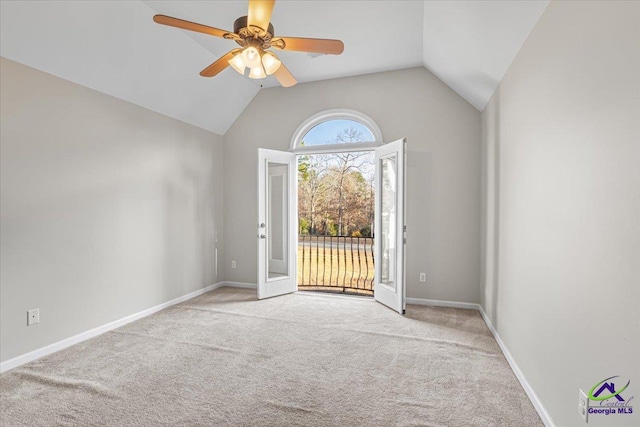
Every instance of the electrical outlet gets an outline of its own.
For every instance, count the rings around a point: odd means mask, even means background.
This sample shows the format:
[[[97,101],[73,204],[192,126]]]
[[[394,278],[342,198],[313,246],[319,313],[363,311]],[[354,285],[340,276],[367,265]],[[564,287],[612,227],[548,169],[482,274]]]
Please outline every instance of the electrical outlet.
[[[231,262],[231,268],[234,269],[236,268],[236,262],[237,261],[233,260]]]
[[[585,393],[581,390],[579,390],[579,394],[578,411],[579,415],[585,420],[585,423],[588,423],[589,400]]]
[[[39,309],[32,309],[27,311],[27,326],[31,326],[39,323]]]
[[[426,283],[426,273],[420,273],[419,276],[419,281],[424,283],[425,281]]]

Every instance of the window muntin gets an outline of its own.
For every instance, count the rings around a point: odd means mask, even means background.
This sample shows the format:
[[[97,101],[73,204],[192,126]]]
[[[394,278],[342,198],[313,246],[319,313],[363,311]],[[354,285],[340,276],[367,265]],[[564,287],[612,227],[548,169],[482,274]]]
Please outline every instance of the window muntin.
[[[383,138],[380,129],[374,121],[366,115],[355,110],[341,109],[334,109],[320,112],[310,117],[299,126],[293,135],[291,140],[290,151],[304,154],[370,150],[383,144]],[[339,132],[346,129],[353,131],[350,136],[344,134],[340,137],[336,137]]]
[[[375,142],[376,139],[370,129],[361,123],[347,119],[338,119],[334,120],[328,120],[320,123],[311,128],[302,138],[298,146],[317,146],[331,144],[345,144],[352,143]]]

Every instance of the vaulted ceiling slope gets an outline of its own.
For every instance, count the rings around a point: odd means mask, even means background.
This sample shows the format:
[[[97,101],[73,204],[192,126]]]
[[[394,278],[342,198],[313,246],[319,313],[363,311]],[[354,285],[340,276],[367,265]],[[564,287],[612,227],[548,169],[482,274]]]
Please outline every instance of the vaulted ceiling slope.
[[[160,13],[232,31],[235,18],[246,14],[247,1],[138,1],[81,2],[65,1],[0,1],[0,54],[4,57],[222,135],[231,125],[260,89],[278,85],[272,77],[262,80],[250,80],[229,68],[214,78],[199,77],[198,72],[236,45],[231,41],[159,25],[152,22],[152,15]],[[341,56],[326,55],[314,57],[300,52],[278,52],[279,56],[300,82],[306,82],[421,66],[425,66],[478,109],[483,108],[549,1],[312,1],[277,1],[272,20],[277,35],[342,39],[346,49]]]

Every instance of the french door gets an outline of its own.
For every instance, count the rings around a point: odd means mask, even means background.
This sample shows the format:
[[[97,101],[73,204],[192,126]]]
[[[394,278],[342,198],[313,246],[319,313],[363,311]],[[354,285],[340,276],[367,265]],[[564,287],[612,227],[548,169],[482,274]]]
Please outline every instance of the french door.
[[[405,236],[405,215],[404,202],[405,180],[405,138],[379,147],[375,151],[375,160],[376,164],[375,175],[375,238],[374,243],[375,261],[374,299],[403,315],[405,310],[405,263],[404,258]]]
[[[258,299],[263,299],[297,291],[297,267],[296,263],[297,245],[297,167],[296,154],[264,149],[259,149],[258,182],[258,225],[257,229],[258,245]]]
[[[297,291],[297,162],[295,154],[259,148],[258,183],[258,299],[267,298]],[[405,262],[404,258],[405,236],[405,212],[404,205],[405,183],[405,138],[375,148],[375,237],[374,241],[375,269],[374,296],[375,300],[402,314],[405,309]]]

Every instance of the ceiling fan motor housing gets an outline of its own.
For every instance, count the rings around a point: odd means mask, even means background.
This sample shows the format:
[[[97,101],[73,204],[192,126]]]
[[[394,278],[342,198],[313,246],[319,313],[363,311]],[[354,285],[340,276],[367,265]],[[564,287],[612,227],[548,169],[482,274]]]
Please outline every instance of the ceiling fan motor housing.
[[[254,26],[248,26],[248,16],[243,16],[235,20],[234,25],[234,33],[240,36],[241,40],[236,39],[236,42],[242,46],[248,46],[253,43],[249,43],[249,39],[256,39],[262,42],[263,48],[267,48],[270,47],[270,40],[274,37],[275,33],[273,25],[270,22],[267,30]],[[244,43],[240,42],[244,41]]]

